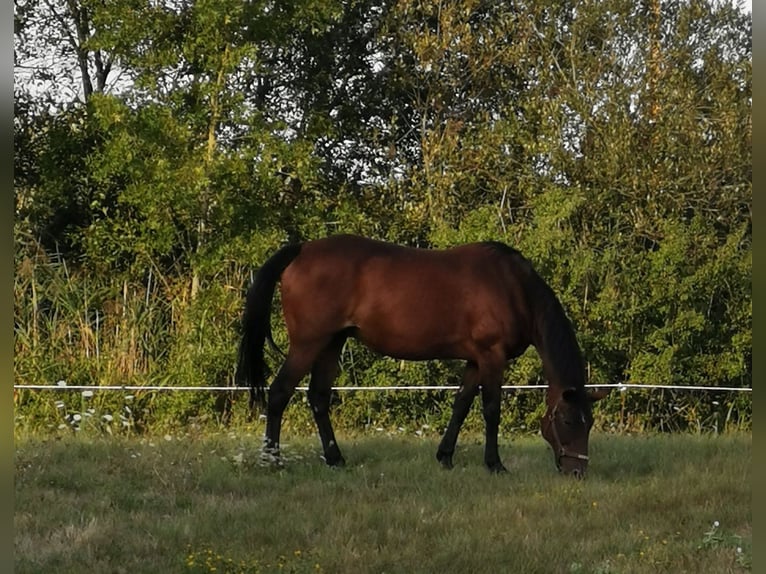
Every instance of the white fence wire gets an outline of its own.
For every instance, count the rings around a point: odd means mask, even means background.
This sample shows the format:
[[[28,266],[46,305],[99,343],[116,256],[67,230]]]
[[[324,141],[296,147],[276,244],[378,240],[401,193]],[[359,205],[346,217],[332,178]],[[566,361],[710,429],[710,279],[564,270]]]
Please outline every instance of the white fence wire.
[[[158,391],[162,392],[179,391],[241,392],[250,391],[250,387],[242,386],[165,386],[143,385],[69,385],[61,381],[55,385],[35,385],[15,384],[13,389],[20,390],[79,391]],[[673,385],[626,383],[594,384],[584,385],[588,388],[614,388],[624,391],[631,389],[661,389],[687,391],[753,392],[751,387],[718,387],[691,385]],[[335,391],[360,391],[364,392],[373,391],[445,391],[456,390],[460,387],[456,385],[403,385],[401,386],[341,386],[331,387]],[[502,390],[525,390],[546,389],[548,385],[503,385]],[[307,391],[309,387],[299,386],[296,390]]]

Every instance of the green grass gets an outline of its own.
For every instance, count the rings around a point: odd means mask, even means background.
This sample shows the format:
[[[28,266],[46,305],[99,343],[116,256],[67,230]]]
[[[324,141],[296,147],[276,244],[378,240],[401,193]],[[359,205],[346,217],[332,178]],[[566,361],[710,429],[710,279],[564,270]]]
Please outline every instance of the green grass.
[[[546,444],[538,436],[506,440],[500,446],[509,474],[492,476],[482,466],[482,437],[461,437],[453,471],[443,471],[433,457],[439,438],[383,434],[339,437],[349,466],[339,471],[324,467],[316,439],[285,436],[285,467],[262,466],[259,459],[260,433],[217,435],[132,438],[73,436],[61,438],[19,437],[16,445],[15,572],[67,573],[214,572],[528,573],[741,572],[750,570],[752,535],[751,490],[751,434],[634,436],[595,434],[591,442],[592,461],[588,479],[580,482],[557,475]]]

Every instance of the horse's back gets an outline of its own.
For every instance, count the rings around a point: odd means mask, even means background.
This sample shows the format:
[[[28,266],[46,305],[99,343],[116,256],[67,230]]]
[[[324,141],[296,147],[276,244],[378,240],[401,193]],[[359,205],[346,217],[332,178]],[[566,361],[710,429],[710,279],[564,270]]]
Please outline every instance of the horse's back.
[[[300,309],[301,317],[316,316],[344,315],[343,324],[353,324],[359,307],[364,308],[374,307],[382,312],[394,299],[409,300],[428,286],[432,286],[435,278],[444,283],[450,270],[449,263],[435,251],[402,246],[351,235],[337,235],[304,243],[298,256],[283,273],[281,286],[283,303],[288,315],[292,308]]]
[[[353,235],[336,235],[304,243],[299,258],[293,262],[283,277],[283,282],[321,283],[340,290],[339,295],[348,288],[361,289],[371,292],[381,290],[388,291],[402,289],[412,293],[424,289],[431,295],[436,288],[465,290],[467,284],[473,289],[497,283],[498,272],[503,257],[492,243],[473,243],[442,249],[427,249],[399,245]]]

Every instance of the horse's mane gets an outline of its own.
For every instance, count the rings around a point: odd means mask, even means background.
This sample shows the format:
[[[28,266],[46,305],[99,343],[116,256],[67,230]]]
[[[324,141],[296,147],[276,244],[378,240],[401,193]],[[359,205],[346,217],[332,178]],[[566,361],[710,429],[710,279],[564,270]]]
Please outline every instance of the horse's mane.
[[[481,244],[491,249],[499,252],[505,255],[518,256],[523,257],[520,252],[516,249],[506,244],[499,241],[485,241]]]
[[[568,387],[583,388],[585,381],[585,372],[583,359],[573,326],[559,301],[548,286],[550,296],[547,302],[541,306],[542,310],[537,317],[538,324],[542,335],[542,345],[538,350],[543,358],[544,367],[549,383]]]

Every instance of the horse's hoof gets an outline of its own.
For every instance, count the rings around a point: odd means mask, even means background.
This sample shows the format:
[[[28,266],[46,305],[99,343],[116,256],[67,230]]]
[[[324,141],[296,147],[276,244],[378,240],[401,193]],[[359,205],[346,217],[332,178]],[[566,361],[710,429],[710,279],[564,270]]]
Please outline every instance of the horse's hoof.
[[[507,473],[508,471],[502,463],[498,461],[497,463],[487,464],[488,470],[493,474],[498,474]]]
[[[284,462],[278,452],[276,453],[265,450],[261,452],[260,460],[262,465],[270,466],[276,468],[284,468]]]
[[[452,455],[440,452],[437,452],[436,457],[443,469],[450,470],[454,467],[453,466]]]
[[[345,467],[346,463],[345,459],[341,455],[336,458],[328,459],[326,457],[325,461],[328,466],[335,469],[339,469]]]

